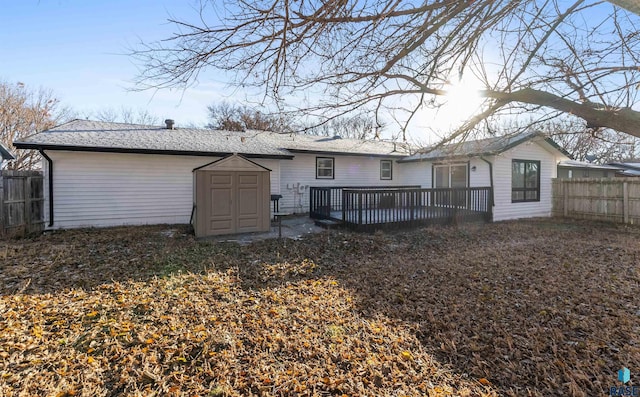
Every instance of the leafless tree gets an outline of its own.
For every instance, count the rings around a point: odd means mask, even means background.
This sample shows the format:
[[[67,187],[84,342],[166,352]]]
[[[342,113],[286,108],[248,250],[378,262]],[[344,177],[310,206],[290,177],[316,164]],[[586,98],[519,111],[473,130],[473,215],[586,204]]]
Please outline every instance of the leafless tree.
[[[285,114],[272,114],[268,112],[262,112],[244,105],[239,105],[226,102],[222,102],[213,104],[207,107],[209,121],[207,128],[232,131],[257,130],[270,131],[284,133],[288,133],[293,132],[297,129],[295,120]]]
[[[234,72],[236,85],[261,87],[266,97],[279,104],[286,98],[310,89],[325,94],[303,108],[309,112],[324,110],[333,113],[369,108],[377,113],[406,111],[405,128],[420,108],[438,106],[451,84],[463,76],[474,76],[485,85],[479,92],[485,99],[482,110],[463,125],[458,132],[466,132],[502,116],[526,112],[545,122],[567,112],[584,120],[592,128],[608,128],[640,137],[640,112],[636,109],[640,71],[640,36],[636,28],[640,23],[636,8],[629,0],[613,0],[627,9],[596,0],[474,1],[324,0],[235,0],[201,0],[200,19],[191,21],[171,19],[178,32],[164,41],[144,44],[133,52],[145,71],[138,81],[141,87],[176,87],[194,83],[204,69],[211,68]]]
[[[640,149],[640,138],[608,129],[603,128],[587,129],[585,123],[563,117],[546,124],[542,126],[541,131],[551,138],[570,153],[574,159],[582,161],[592,161],[596,163],[602,164],[614,161],[621,161],[637,157]]]
[[[313,135],[330,136],[340,136],[344,138],[360,139],[363,140],[367,139],[380,138],[380,134],[385,126],[378,126],[374,118],[356,115],[352,117],[344,116],[333,118],[325,122],[308,122],[307,127],[303,129],[304,133]]]
[[[147,109],[136,109],[124,106],[123,106],[118,109],[114,108],[106,108],[87,113],[85,118],[91,118],[99,121],[112,122],[120,122],[130,124],[153,125],[158,125],[162,123],[162,119],[152,114]]]
[[[291,112],[262,112],[245,105],[239,105],[225,102],[208,105],[209,122],[206,127],[214,129],[235,131],[254,130],[272,131],[282,133],[302,133],[311,135],[332,136],[340,136],[344,138],[363,139],[378,138],[383,127],[378,127],[373,118],[368,118],[364,115],[358,115],[350,117],[342,116],[312,120],[307,119],[303,113]]]
[[[44,89],[34,90],[28,88],[22,83],[10,83],[0,81],[0,142],[12,149],[16,159],[8,164],[7,169],[18,170],[27,170],[40,168],[40,157],[37,151],[29,150],[15,150],[12,143],[25,137],[52,127],[71,118],[71,112],[66,108],[61,107],[58,99],[53,95],[52,91]]]

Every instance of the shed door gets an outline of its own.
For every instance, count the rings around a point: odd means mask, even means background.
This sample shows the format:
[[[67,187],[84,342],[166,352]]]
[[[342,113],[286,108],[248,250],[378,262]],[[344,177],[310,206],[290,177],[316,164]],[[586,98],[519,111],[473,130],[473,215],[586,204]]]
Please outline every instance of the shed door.
[[[236,172],[237,187],[236,194],[237,199],[233,202],[237,203],[236,209],[237,213],[237,232],[251,232],[261,230],[262,224],[262,206],[260,201],[263,196],[263,190],[261,174],[256,172]]]
[[[261,231],[263,227],[263,198],[264,180],[261,172],[210,172],[207,179],[209,183],[206,189],[207,210],[205,214],[207,228],[205,235],[217,235]]]
[[[236,189],[234,185],[235,173],[231,172],[222,173],[222,172],[210,173],[210,183],[208,187],[209,209],[207,213],[207,221],[208,229],[207,234],[227,234],[234,233],[236,228],[234,216],[235,210],[234,206]]]

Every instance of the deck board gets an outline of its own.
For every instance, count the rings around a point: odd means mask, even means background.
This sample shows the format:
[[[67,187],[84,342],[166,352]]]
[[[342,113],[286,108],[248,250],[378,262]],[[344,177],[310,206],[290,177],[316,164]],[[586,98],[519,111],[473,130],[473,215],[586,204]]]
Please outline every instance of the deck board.
[[[432,221],[435,223],[441,223],[451,219],[454,213],[454,209],[443,207],[439,208],[435,207],[421,207],[419,208],[394,208],[393,210],[383,209],[368,209],[362,210],[362,215],[356,210],[346,211],[344,215],[344,221],[342,211],[331,211],[330,218],[352,224],[371,225],[393,223],[397,223],[427,221]],[[458,215],[466,217],[476,215],[480,217],[484,215],[484,212],[474,211],[463,209],[456,209]]]

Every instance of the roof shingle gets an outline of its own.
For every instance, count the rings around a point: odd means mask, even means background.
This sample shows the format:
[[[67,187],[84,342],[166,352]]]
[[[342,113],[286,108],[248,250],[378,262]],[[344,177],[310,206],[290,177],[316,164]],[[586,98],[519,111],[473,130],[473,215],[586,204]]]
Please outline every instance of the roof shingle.
[[[346,154],[368,155],[404,156],[408,154],[404,146],[388,142],[329,138],[325,137],[296,134],[286,134],[264,131],[229,131],[187,128],[169,129],[162,127],[84,120],[75,120],[34,135],[15,143],[18,148],[54,148],[60,150],[71,148],[78,150],[104,149],[110,151],[133,151],[137,150],[158,152],[215,154],[232,153],[260,156],[282,156],[291,157],[293,152],[299,151],[318,152],[330,152]]]

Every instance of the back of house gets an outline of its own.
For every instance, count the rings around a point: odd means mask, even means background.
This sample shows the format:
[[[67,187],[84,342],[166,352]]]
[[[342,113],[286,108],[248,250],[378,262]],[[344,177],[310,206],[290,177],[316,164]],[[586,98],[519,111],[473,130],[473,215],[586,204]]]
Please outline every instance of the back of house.
[[[184,224],[197,222],[199,212],[208,211],[208,222],[212,222],[206,233],[228,233],[264,230],[274,208],[287,213],[308,213],[310,187],[349,186],[374,186],[387,187],[410,185],[426,188],[489,187],[493,188],[493,220],[551,215],[551,178],[556,177],[557,163],[569,157],[551,141],[535,134],[524,134],[513,137],[474,141],[434,151],[411,154],[405,144],[372,140],[357,140],[263,131],[220,131],[176,127],[173,123],[162,126],[150,126],[82,120],[75,120],[14,143],[18,149],[36,149],[42,154],[45,185],[45,221],[48,229],[151,224]],[[209,165],[233,157],[217,166]]]

